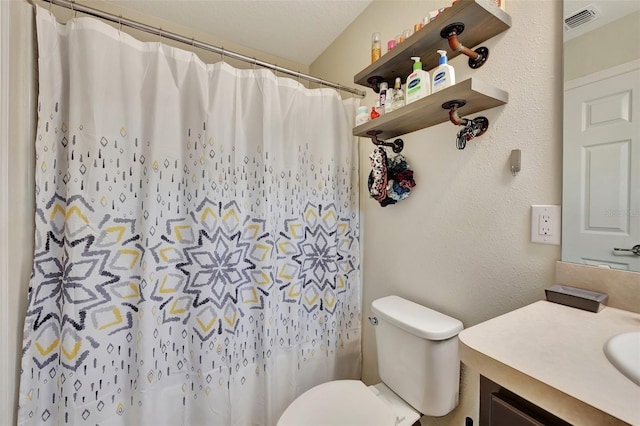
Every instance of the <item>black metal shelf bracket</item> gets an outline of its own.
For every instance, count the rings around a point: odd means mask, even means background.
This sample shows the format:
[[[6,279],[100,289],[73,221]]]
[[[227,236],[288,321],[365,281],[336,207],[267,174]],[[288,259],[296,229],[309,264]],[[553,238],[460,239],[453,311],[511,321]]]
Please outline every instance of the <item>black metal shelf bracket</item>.
[[[465,105],[467,101],[458,99],[449,101],[442,104],[443,109],[449,110],[449,120],[455,125],[464,127],[459,132],[457,136],[456,143],[457,148],[461,150],[465,148],[467,142],[476,137],[483,135],[488,129],[489,125],[489,121],[486,117],[482,116],[470,119],[460,117],[457,110]]]
[[[403,150],[404,146],[404,141],[399,138],[392,142],[386,142],[377,138],[378,135],[382,133],[382,131],[376,130],[371,130],[366,133],[372,138],[372,143],[377,146],[382,146],[391,147],[394,153],[399,153]]]
[[[448,40],[449,46],[453,51],[461,53],[469,57],[468,64],[472,69],[476,69],[482,66],[487,61],[489,54],[489,49],[482,46],[472,50],[462,45],[458,38],[459,35],[463,33],[465,26],[462,22],[457,22],[449,25],[442,29],[440,33],[441,37]]]
[[[379,93],[380,91],[380,85],[384,80],[382,77],[378,76],[372,76],[367,79],[367,82],[374,91],[375,93]]]

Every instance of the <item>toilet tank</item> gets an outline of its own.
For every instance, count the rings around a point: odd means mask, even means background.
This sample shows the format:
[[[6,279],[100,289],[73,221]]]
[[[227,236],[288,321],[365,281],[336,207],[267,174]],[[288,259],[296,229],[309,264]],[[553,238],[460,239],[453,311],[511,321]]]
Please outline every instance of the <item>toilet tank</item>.
[[[444,416],[458,405],[460,363],[458,349],[458,333],[464,328],[461,321],[397,296],[389,296],[372,301],[372,310],[378,320],[375,330],[379,374],[383,382],[394,392],[424,415],[433,416]]]

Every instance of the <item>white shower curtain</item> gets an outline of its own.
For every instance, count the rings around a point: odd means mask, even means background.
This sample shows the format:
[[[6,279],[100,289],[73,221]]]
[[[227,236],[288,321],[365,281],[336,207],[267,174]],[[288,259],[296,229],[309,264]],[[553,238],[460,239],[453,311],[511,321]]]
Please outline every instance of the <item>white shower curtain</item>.
[[[194,54],[157,43],[143,43],[97,20],[79,17],[62,26],[45,10],[37,8],[39,67],[38,127],[36,145],[36,228],[34,262],[25,327],[18,424],[123,425],[272,425],[294,397],[315,384],[338,378],[360,377],[360,296],[357,155],[351,132],[357,101],[344,101],[331,89],[308,90],[296,82],[264,70],[238,70],[225,63],[205,65]]]

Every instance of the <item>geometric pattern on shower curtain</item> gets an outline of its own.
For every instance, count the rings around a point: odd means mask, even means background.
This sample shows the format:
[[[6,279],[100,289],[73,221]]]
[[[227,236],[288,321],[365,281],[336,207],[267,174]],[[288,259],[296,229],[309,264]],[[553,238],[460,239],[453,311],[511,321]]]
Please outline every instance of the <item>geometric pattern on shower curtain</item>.
[[[272,159],[274,155],[261,141],[245,149],[218,139],[216,128],[227,124],[210,118],[186,128],[178,141],[161,134],[147,140],[139,130],[113,120],[97,134],[96,127],[69,113],[69,100],[55,95],[42,58],[36,151],[36,226],[34,260],[26,319],[20,397],[19,424],[272,424],[289,401],[311,385],[336,378],[359,377],[360,302],[357,194],[351,148],[339,148],[351,139],[332,144],[322,141],[277,141],[291,146],[287,165]],[[71,29],[62,27],[38,7],[38,27],[41,56],[54,27],[62,39]],[[84,18],[72,23],[86,29],[106,25]],[[164,152],[152,148],[168,141],[180,148]],[[332,104],[325,95],[314,102]],[[318,144],[331,145],[318,155]],[[332,145],[347,153],[331,152]]]

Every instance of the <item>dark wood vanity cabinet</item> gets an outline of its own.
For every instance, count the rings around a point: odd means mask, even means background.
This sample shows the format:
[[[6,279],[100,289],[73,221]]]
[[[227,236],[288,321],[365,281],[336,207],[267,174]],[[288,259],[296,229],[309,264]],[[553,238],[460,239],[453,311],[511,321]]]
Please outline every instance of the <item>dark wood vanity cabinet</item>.
[[[570,424],[563,420],[537,406],[487,378],[481,375],[480,378],[480,426],[565,426]]]

